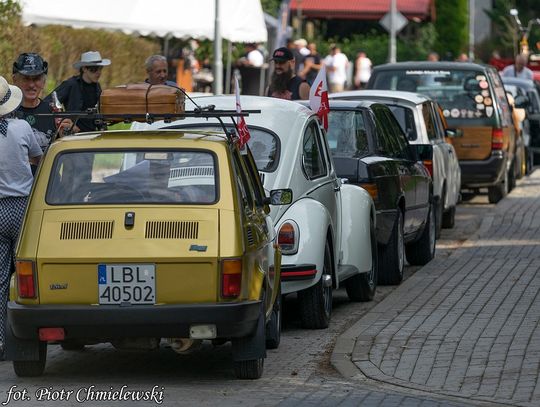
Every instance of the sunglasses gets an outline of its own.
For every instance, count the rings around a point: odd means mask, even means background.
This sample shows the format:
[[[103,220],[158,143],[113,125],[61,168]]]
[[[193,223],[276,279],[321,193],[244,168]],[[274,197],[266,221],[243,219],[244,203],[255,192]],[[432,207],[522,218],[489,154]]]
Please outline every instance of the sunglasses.
[[[104,68],[101,66],[90,66],[86,68],[89,69],[87,70],[93,73],[97,72],[102,70]]]

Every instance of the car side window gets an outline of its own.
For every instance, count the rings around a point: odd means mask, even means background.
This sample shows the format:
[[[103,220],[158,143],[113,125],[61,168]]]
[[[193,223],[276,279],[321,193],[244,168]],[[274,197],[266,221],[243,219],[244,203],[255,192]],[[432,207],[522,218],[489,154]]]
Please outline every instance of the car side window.
[[[391,138],[394,144],[395,152],[397,158],[409,159],[408,147],[408,143],[404,134],[399,124],[391,112],[388,109],[385,113],[387,117],[387,123],[389,128],[391,132]]]
[[[255,162],[254,158],[248,148],[247,154],[242,155],[243,160],[247,171],[247,176],[250,183],[251,183],[255,198],[255,202],[258,207],[263,207],[264,205],[265,192],[258,173]]]
[[[305,174],[309,180],[321,177],[327,174],[327,170],[326,163],[324,159],[322,145],[318,128],[318,126],[314,120],[307,127],[303,139],[303,161],[302,163]]]
[[[374,121],[376,125],[376,129],[377,147],[378,151],[383,155],[389,156],[393,157],[396,153],[394,146],[391,140],[391,133],[390,135],[387,128],[385,125],[385,119],[384,112],[380,109],[374,106],[372,110],[374,114]]]
[[[508,103],[507,97],[501,80],[497,72],[489,68],[488,73],[493,83],[494,91],[497,101],[497,105],[501,115],[502,127],[511,126],[513,122],[512,119],[510,107]]]
[[[243,166],[242,161],[238,152],[234,151],[232,156],[233,160],[232,162],[233,164],[235,174],[235,178],[241,197],[244,208],[251,211],[254,207],[255,198],[251,187],[248,179],[246,175],[246,171]]]
[[[437,139],[437,130],[435,120],[434,122],[433,112],[430,104],[426,102],[422,104],[422,113],[424,120],[428,137],[429,140]]]

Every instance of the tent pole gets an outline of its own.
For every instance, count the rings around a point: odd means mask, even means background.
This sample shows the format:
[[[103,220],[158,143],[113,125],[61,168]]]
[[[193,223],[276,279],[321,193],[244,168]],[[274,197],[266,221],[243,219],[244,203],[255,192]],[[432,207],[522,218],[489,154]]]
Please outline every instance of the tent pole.
[[[232,50],[232,42],[228,40],[227,43],[228,44],[227,51],[227,59],[226,74],[225,93],[230,95],[231,91],[231,79]]]
[[[215,95],[223,94],[223,73],[222,50],[222,41],[220,25],[219,0],[215,0],[215,14],[214,37],[214,64],[213,69],[214,77],[213,90]]]

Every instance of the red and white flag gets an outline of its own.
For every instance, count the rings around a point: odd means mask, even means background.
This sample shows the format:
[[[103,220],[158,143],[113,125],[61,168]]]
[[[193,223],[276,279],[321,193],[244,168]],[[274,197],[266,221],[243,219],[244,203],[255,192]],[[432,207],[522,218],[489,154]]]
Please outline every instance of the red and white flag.
[[[310,107],[320,118],[326,131],[328,128],[328,116],[329,108],[328,89],[326,77],[326,70],[324,64],[319,71],[310,89],[309,96],[309,101]]]
[[[244,118],[243,116],[240,116],[237,121],[237,125],[239,140],[238,144],[241,151],[250,138],[250,133]],[[238,114],[242,112],[240,101],[238,78],[235,75],[235,86],[236,106],[236,110]]]

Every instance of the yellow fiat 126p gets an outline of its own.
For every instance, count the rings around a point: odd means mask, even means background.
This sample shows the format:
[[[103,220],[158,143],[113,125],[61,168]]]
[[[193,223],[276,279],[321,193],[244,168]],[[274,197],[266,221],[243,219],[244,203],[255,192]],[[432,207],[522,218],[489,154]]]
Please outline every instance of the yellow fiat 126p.
[[[158,349],[162,344],[182,353],[203,340],[231,341],[234,369],[237,378],[252,379],[261,377],[267,348],[277,348],[280,339],[281,323],[280,267],[281,253],[275,242],[275,232],[268,216],[270,204],[288,205],[293,197],[290,189],[274,190],[266,197],[251,152],[239,150],[234,137],[227,133],[171,130],[148,131],[105,131],[65,137],[51,144],[37,174],[19,241],[8,312],[6,355],[18,376],[38,376],[44,372],[48,344],[59,344],[65,349],[82,349],[85,345],[110,342],[118,349]]]

